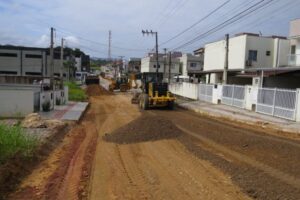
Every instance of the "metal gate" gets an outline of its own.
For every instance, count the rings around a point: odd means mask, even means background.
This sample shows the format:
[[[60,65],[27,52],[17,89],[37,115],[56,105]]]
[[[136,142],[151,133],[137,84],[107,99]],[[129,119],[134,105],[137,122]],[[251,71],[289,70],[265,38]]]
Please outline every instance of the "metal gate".
[[[256,112],[265,114],[282,118],[291,120],[295,120],[296,118],[296,111],[297,95],[297,91],[295,90],[280,89],[274,88],[259,88],[257,101]]]
[[[214,85],[206,84],[199,84],[199,100],[208,102],[212,103],[213,97],[212,98],[213,94],[213,89]]]
[[[237,107],[241,108],[245,108],[245,86],[231,85],[223,85],[222,93],[222,97],[221,101],[223,104]]]

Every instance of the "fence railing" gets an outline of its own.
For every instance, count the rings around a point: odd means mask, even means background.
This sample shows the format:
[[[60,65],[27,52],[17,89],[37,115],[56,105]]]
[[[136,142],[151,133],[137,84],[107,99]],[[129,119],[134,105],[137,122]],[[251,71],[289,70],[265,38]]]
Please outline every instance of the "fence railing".
[[[212,103],[213,99],[213,91],[214,85],[206,84],[199,84],[199,90],[198,94],[199,94],[198,96],[199,100],[200,100]]]
[[[221,99],[221,103],[227,105],[245,109],[252,110],[255,104],[255,112],[277,117],[295,121],[299,118],[297,113],[297,109],[298,99],[298,91],[296,90],[281,89],[271,88],[255,88],[251,86],[231,85],[217,85],[217,86],[210,84],[177,83],[173,83],[169,85],[170,91],[174,94],[192,99],[213,103],[217,104]]]
[[[256,112],[265,114],[291,120],[295,120],[296,116],[297,93],[297,91],[295,90],[278,89],[274,88],[259,88],[257,101]]]
[[[221,102],[224,104],[237,107],[244,108],[245,108],[245,86],[231,85],[223,85],[222,93],[222,97]]]

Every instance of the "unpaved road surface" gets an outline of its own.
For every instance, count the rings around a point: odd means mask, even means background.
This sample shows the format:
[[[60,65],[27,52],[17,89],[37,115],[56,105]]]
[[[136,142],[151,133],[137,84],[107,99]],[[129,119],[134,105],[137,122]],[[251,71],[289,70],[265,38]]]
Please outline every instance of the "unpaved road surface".
[[[95,87],[87,89],[90,96],[90,107],[80,123],[73,129],[65,140],[48,159],[25,180],[12,199],[25,199],[19,197],[28,197],[27,199],[159,199],[274,199],[300,199],[300,144],[299,139],[290,139],[270,134],[265,134],[266,130],[260,130],[254,127],[232,124],[228,122],[207,118],[185,110],[177,109],[173,111],[163,110],[152,110],[140,112],[137,106],[130,104],[130,94],[112,94],[99,90]]]

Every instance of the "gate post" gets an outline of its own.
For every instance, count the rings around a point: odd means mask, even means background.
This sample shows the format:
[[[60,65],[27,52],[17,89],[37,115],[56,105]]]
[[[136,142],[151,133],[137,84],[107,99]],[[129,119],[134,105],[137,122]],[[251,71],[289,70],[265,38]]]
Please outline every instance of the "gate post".
[[[298,122],[300,122],[300,95],[299,97],[300,93],[300,89],[297,89],[296,91],[296,95],[295,110],[295,120]]]
[[[272,112],[272,116],[274,116],[275,106],[276,100],[276,96],[277,88],[275,88],[274,91],[273,103]]]
[[[232,94],[231,105],[235,104],[234,103],[234,95],[235,89],[235,85],[232,85]]]

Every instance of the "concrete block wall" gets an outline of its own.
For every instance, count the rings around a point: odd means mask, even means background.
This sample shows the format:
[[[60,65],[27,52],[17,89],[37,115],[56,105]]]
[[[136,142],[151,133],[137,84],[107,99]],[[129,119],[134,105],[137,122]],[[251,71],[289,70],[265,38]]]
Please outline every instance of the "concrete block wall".
[[[26,90],[8,89],[1,89],[0,92],[0,116],[9,117],[23,117],[28,114],[34,112],[34,91],[30,90]]]

